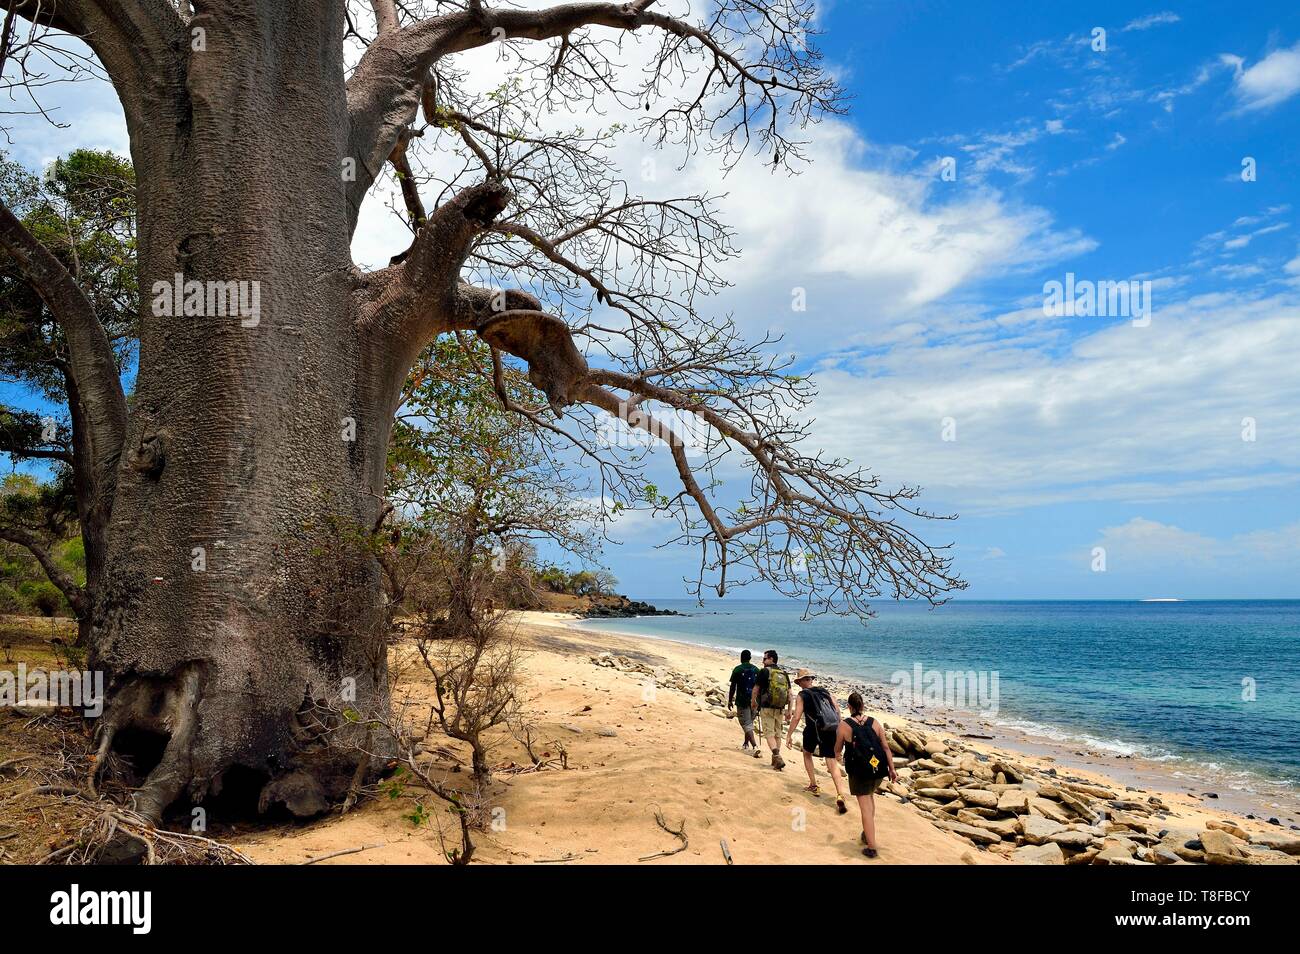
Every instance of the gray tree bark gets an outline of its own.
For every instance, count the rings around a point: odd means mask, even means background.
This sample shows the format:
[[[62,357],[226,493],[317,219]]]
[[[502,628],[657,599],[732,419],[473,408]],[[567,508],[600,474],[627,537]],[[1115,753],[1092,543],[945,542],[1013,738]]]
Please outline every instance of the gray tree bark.
[[[261,807],[282,799],[296,811],[312,813],[346,789],[354,761],[329,733],[331,714],[348,705],[362,712],[382,704],[385,682],[380,569],[361,541],[380,515],[389,428],[405,366],[359,317],[376,292],[351,265],[344,165],[348,129],[339,3],[310,1],[284,4],[232,3],[196,15],[168,46],[178,58],[158,72],[130,129],[139,186],[139,268],[143,306],[138,382],[119,467],[91,638],[93,664],[112,673],[102,739],[107,748],[129,728],[169,739],[138,807],[155,817],[180,794],[201,800],[233,765],[261,771],[271,781]],[[259,314],[156,315],[151,288],[178,275],[185,281],[257,283]]]

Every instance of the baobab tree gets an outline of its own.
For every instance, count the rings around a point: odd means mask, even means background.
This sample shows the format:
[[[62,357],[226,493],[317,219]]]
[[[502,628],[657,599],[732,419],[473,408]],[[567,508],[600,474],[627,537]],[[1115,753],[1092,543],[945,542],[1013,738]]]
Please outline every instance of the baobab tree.
[[[313,812],[346,789],[355,767],[316,715],[344,700],[360,712],[384,707],[383,592],[375,550],[358,542],[381,525],[390,427],[412,362],[440,334],[471,335],[491,347],[495,366],[521,361],[538,398],[527,403],[500,392],[510,411],[573,441],[613,499],[636,499],[676,518],[680,542],[699,549],[701,587],[760,578],[820,609],[860,613],[879,595],[937,600],[958,583],[947,557],[908,530],[916,489],[884,490],[875,476],[801,448],[808,429],[798,415],[813,391],[765,341],[742,342],[728,319],[705,316],[699,302],[724,284],[715,267],[735,252],[711,196],[642,197],[617,175],[610,138],[638,130],[645,145],[731,166],[748,150],[774,163],[773,188],[799,156],[799,131],[840,102],[809,41],[815,22],[809,0],[526,3],[305,0],[16,0],[4,25],[9,69],[27,71],[39,45],[60,32],[84,41],[119,95],[130,140],[138,206],[139,362],[129,403],[103,320],[75,274],[7,209],[0,210],[0,243],[58,325],[68,355],[82,510],[104,567],[88,594],[91,663],[109,674],[108,706],[98,728],[100,754],[160,752],[136,796],[136,809],[155,821],[179,796],[201,801],[241,766],[266,780],[259,803]],[[386,267],[365,271],[350,254],[360,211],[377,180],[390,174],[398,181],[412,240]],[[650,435],[668,452],[681,487],[670,492],[635,480],[639,451],[600,439],[598,414]],[[464,59],[480,48],[494,49],[495,90],[486,95],[464,75]],[[616,109],[627,115],[601,132],[559,129],[555,116]],[[690,444],[679,432],[683,417],[704,429]]]

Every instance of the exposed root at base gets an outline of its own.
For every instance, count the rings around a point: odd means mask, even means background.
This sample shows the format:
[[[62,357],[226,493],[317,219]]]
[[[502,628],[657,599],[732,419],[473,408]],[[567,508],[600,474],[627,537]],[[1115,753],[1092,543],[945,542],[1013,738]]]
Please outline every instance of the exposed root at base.
[[[133,797],[135,814],[155,825],[161,822],[164,812],[177,798],[192,778],[191,751],[197,727],[197,712],[202,680],[202,666],[192,664],[184,668],[174,679],[161,682],[144,679],[128,683],[116,696],[110,710],[100,727],[96,757],[88,776],[88,787],[94,795],[98,778],[113,751],[113,744],[128,730],[137,730],[167,739],[161,755]]]
[[[51,853],[41,862],[73,865],[84,864],[255,864],[252,860],[232,847],[199,835],[174,832],[155,828],[149,819],[131,810],[115,806],[94,815],[80,831],[74,843]]]

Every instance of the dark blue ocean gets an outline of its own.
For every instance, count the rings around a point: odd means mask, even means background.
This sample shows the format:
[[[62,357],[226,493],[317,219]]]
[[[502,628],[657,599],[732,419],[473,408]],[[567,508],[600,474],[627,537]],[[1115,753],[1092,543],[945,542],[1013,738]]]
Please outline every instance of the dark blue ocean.
[[[880,603],[873,607],[879,615],[866,624],[833,616],[801,621],[801,605],[780,602],[725,599],[700,605],[688,600],[657,600],[654,605],[689,615],[583,622],[587,626],[731,649],[778,649],[783,663],[808,665],[845,678],[889,684],[894,673],[913,669],[998,672],[999,693],[996,724],[1104,751],[1178,763],[1193,773],[1255,781],[1291,789],[1300,782],[1300,601],[1192,601],[1167,603],[1115,601],[954,601],[938,608],[908,603]]]

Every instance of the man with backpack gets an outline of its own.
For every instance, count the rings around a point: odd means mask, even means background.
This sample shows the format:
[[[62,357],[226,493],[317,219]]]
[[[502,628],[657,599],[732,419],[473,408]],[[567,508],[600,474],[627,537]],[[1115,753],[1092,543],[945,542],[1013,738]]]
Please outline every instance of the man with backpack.
[[[852,692],[848,699],[850,717],[841,723],[837,731],[835,746],[836,756],[843,752],[850,791],[858,800],[862,821],[863,854],[869,858],[877,857],[877,844],[874,819],[874,792],[885,777],[897,781],[892,754],[881,724],[865,714],[864,700],[859,692]]]
[[[781,771],[785,764],[780,754],[780,744],[784,718],[789,714],[791,707],[790,679],[787,672],[778,666],[778,655],[776,650],[766,650],[763,657],[763,667],[758,674],[752,693],[752,707],[758,709],[762,734],[766,737],[772,753],[772,768]]]
[[[753,758],[759,758],[761,753],[754,727],[753,691],[760,671],[750,662],[751,654],[749,650],[743,650],[741,654],[741,663],[732,670],[728,698],[728,709],[735,705],[738,720],[745,736],[741,751],[748,751],[751,745]]]
[[[840,814],[848,813],[837,760],[836,740],[841,721],[839,708],[827,690],[814,684],[816,676],[807,669],[800,669],[794,683],[800,688],[793,716],[787,731],[787,746],[793,746],[792,734],[801,714],[805,723],[802,745],[804,763],[811,784],[804,789],[815,796],[820,794],[815,772],[814,755],[822,755],[836,791],[836,805]]]

